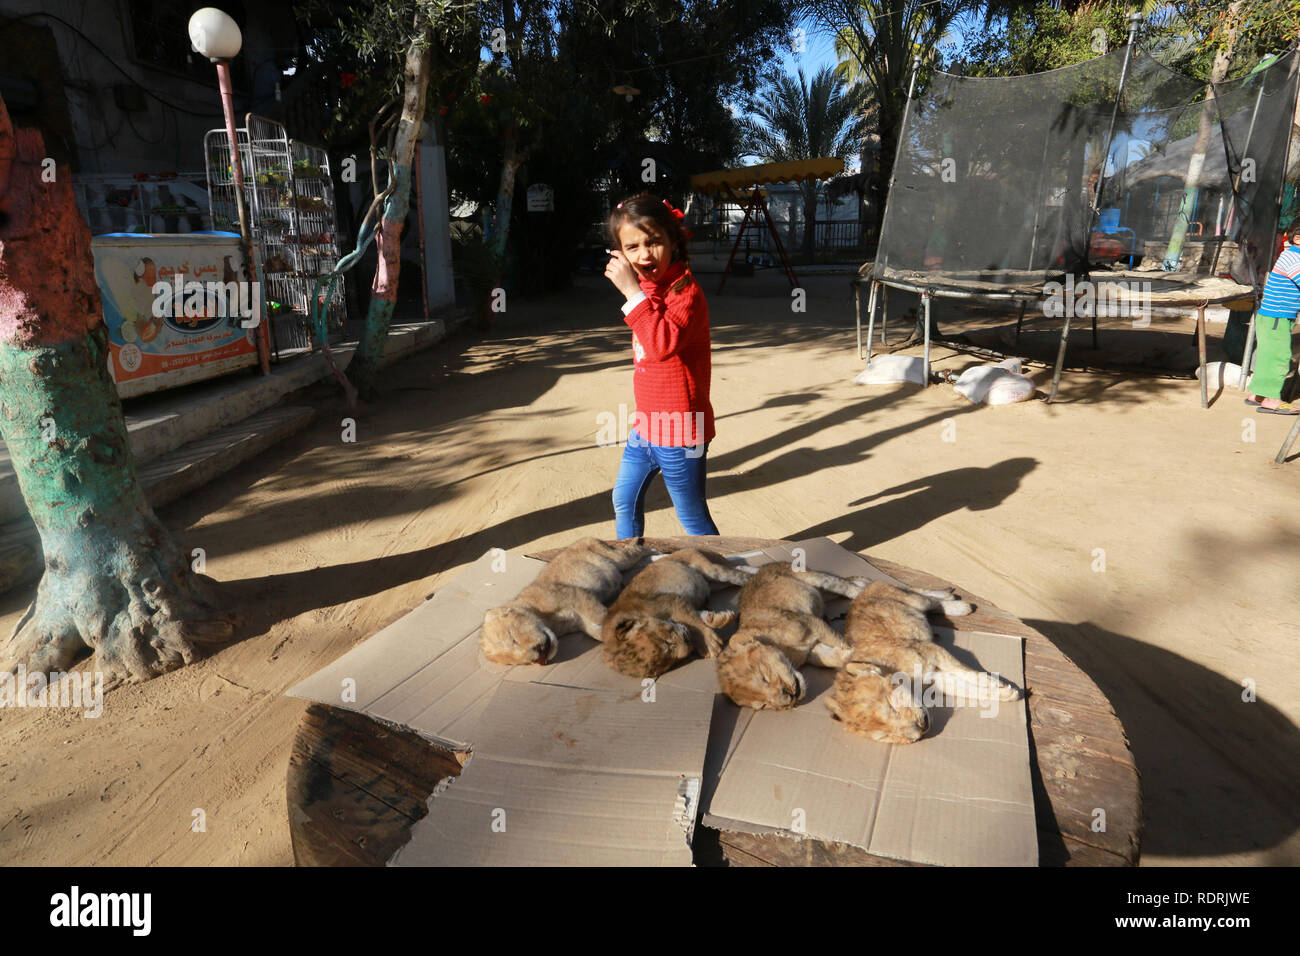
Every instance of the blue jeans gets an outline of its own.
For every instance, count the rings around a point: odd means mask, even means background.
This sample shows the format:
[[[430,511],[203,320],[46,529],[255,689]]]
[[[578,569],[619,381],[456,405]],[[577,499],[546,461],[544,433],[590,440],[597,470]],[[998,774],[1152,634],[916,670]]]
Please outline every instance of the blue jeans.
[[[617,538],[634,538],[644,535],[644,504],[649,485],[657,473],[662,473],[681,525],[689,535],[715,535],[720,534],[710,515],[705,499],[706,466],[708,443],[690,448],[652,445],[633,429],[626,443],[613,493]]]

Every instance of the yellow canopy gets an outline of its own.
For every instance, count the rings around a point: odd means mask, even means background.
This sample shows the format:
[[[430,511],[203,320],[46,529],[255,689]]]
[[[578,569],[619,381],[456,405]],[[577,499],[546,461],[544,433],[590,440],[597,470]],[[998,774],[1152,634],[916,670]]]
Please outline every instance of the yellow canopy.
[[[810,159],[755,165],[694,175],[691,179],[691,187],[695,192],[710,193],[728,188],[753,187],[766,184],[828,179],[844,171],[844,163],[842,159],[830,157],[819,157]]]

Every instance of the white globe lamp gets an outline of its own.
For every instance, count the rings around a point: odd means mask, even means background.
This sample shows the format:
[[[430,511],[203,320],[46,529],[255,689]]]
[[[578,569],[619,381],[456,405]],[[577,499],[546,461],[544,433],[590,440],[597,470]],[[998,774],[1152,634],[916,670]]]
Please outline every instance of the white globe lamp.
[[[234,116],[233,93],[230,75],[230,60],[237,56],[242,46],[242,34],[235,20],[219,8],[205,7],[196,11],[188,21],[188,34],[194,50],[215,64],[231,158],[231,168],[240,232],[240,245],[249,281],[256,283],[257,278],[245,192],[242,158]],[[259,323],[256,340],[262,374],[269,374],[270,343],[265,323]]]
[[[242,44],[242,34],[235,20],[223,11],[213,7],[206,7],[198,10],[192,15],[188,23],[188,33],[194,50],[213,61],[233,59],[240,51]]]

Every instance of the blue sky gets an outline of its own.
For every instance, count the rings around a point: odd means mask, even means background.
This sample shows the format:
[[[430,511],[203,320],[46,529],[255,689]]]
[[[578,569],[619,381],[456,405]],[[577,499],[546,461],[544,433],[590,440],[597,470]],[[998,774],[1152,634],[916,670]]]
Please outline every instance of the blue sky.
[[[797,55],[787,50],[783,61],[786,68],[792,71],[801,66],[806,76],[811,76],[825,66],[834,67],[838,61],[833,49],[833,38],[812,19],[805,19],[799,25],[805,32],[805,50]]]
[[[824,67],[837,65],[839,59],[835,54],[831,35],[810,18],[806,18],[798,24],[804,31],[804,48],[801,53],[796,53],[788,47],[777,50],[781,55],[773,67],[792,74],[801,67],[808,80]],[[859,158],[856,154],[848,158],[846,166],[849,171],[857,171],[860,167]],[[743,164],[748,165],[758,163],[758,157],[749,156],[743,158]]]

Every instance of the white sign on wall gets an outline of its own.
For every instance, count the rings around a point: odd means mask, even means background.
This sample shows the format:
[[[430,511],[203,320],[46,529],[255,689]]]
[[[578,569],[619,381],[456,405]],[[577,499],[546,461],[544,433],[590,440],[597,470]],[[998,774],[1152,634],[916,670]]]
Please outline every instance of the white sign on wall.
[[[548,184],[538,183],[527,187],[527,210],[531,212],[554,211],[554,195],[553,190]]]

